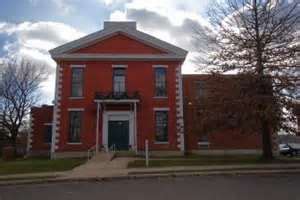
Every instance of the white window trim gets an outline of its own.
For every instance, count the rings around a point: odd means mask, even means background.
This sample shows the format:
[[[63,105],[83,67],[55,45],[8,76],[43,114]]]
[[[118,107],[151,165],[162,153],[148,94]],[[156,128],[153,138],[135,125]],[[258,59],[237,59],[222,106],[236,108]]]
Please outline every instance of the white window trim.
[[[160,141],[154,141],[154,144],[160,145],[158,144],[164,145],[169,144],[169,141],[164,141],[166,142]]]
[[[198,142],[198,145],[210,145],[210,142],[200,142],[202,141]]]
[[[84,111],[84,108],[68,108],[68,111]]]
[[[125,65],[122,64],[118,65],[112,65],[112,68],[128,68],[128,65]]]
[[[168,96],[155,96],[152,98],[157,99],[168,99]]]
[[[85,68],[86,67],[85,63],[84,65],[80,65],[72,64],[69,66],[72,68]]]
[[[84,96],[79,97],[75,97],[71,96],[68,98],[72,100],[76,100],[79,99],[77,100],[84,99]]]
[[[155,111],[170,111],[170,108],[168,107],[156,107],[152,109]]]
[[[153,68],[168,68],[168,65],[152,65]]]
[[[54,124],[52,123],[44,123],[45,126],[52,126]]]
[[[67,142],[68,145],[82,145],[82,142]]]

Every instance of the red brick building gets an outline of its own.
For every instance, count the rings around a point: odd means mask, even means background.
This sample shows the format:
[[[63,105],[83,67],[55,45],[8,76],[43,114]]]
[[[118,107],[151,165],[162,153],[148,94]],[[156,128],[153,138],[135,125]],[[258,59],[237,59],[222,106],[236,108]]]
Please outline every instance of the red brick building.
[[[51,154],[52,158],[86,156],[87,151],[92,148],[105,151],[112,149],[140,151],[144,150],[145,139],[149,140],[149,148],[154,152],[181,152],[184,148],[181,73],[181,66],[185,59],[187,51],[153,37],[136,29],[136,22],[104,22],[104,29],[56,48],[50,51],[51,56],[57,62],[55,96],[53,112]],[[42,136],[36,136],[37,132],[34,126],[42,126],[44,119],[39,118],[43,121],[37,123],[37,112],[33,108],[33,132],[29,144],[28,152],[35,152],[48,147],[48,144],[42,144]]]
[[[220,89],[226,86],[227,81],[235,81],[234,76],[230,75],[216,78],[214,76],[208,75],[195,74],[193,75],[183,75],[183,85],[184,107],[184,116],[186,149],[191,152],[203,154],[257,154],[261,152],[261,136],[256,133],[242,133],[239,129],[235,128],[234,129],[218,130],[217,129],[212,132],[206,133],[208,132],[199,131],[199,126],[201,126],[201,107],[208,105],[205,101],[210,98],[201,98],[214,94],[212,90],[221,90],[218,92],[230,92],[230,89],[226,90]],[[225,120],[223,123],[227,123]]]
[[[28,151],[31,155],[50,151],[52,158],[63,157],[78,157],[87,155],[87,151],[94,148],[100,151],[121,150],[132,150],[138,153],[144,151],[145,140],[149,140],[149,148],[153,154],[179,154],[185,151],[207,154],[257,153],[261,152],[261,137],[257,134],[242,134],[237,130],[217,131],[211,134],[199,133],[195,127],[198,121],[194,114],[197,109],[195,106],[197,97],[203,91],[202,84],[206,84],[207,75],[181,75],[181,66],[188,52],[137,30],[135,22],[105,22],[102,30],[56,48],[50,51],[52,57],[57,63],[54,107],[46,106],[32,109],[32,132],[28,141]],[[52,131],[51,146],[49,142],[49,133],[52,123]]]

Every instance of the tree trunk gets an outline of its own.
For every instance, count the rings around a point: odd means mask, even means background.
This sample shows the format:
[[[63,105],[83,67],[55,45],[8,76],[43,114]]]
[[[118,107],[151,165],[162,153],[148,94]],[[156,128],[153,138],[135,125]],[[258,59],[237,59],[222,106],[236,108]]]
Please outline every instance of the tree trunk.
[[[14,130],[12,131],[12,135],[9,140],[10,144],[14,149],[14,155],[17,155],[17,137],[18,131]]]
[[[268,122],[266,120],[262,119],[261,118],[262,127],[261,132],[262,138],[262,142],[263,148],[262,146],[263,152],[263,159],[268,160],[272,160],[273,158],[272,145],[272,141],[271,139],[272,133],[268,125]]]

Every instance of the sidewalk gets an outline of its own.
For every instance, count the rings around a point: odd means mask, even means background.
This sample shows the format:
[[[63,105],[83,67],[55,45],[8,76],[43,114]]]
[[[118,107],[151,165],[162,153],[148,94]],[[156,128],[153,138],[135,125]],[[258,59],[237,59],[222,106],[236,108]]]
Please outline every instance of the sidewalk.
[[[214,175],[249,174],[259,174],[288,173],[300,173],[300,164],[270,164],[248,165],[228,165],[206,166],[182,166],[172,167],[150,168],[127,168],[127,164],[136,158],[116,158],[112,160],[108,155],[108,157],[98,156],[84,164],[70,171],[64,172],[38,173],[34,174],[18,174],[14,175],[0,176],[0,185],[16,184],[54,182],[77,181],[93,181],[122,179],[143,178],[163,177],[185,176]]]

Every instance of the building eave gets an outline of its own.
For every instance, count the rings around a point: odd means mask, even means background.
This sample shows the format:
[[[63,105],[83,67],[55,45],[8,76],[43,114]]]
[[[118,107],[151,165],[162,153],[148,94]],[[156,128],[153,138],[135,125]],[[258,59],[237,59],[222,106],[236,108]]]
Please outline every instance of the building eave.
[[[166,54],[77,54],[73,53],[75,54],[66,54],[52,55],[52,58],[55,60],[76,61],[157,61],[155,60],[164,61],[183,61],[185,58],[185,56],[174,55]]]

